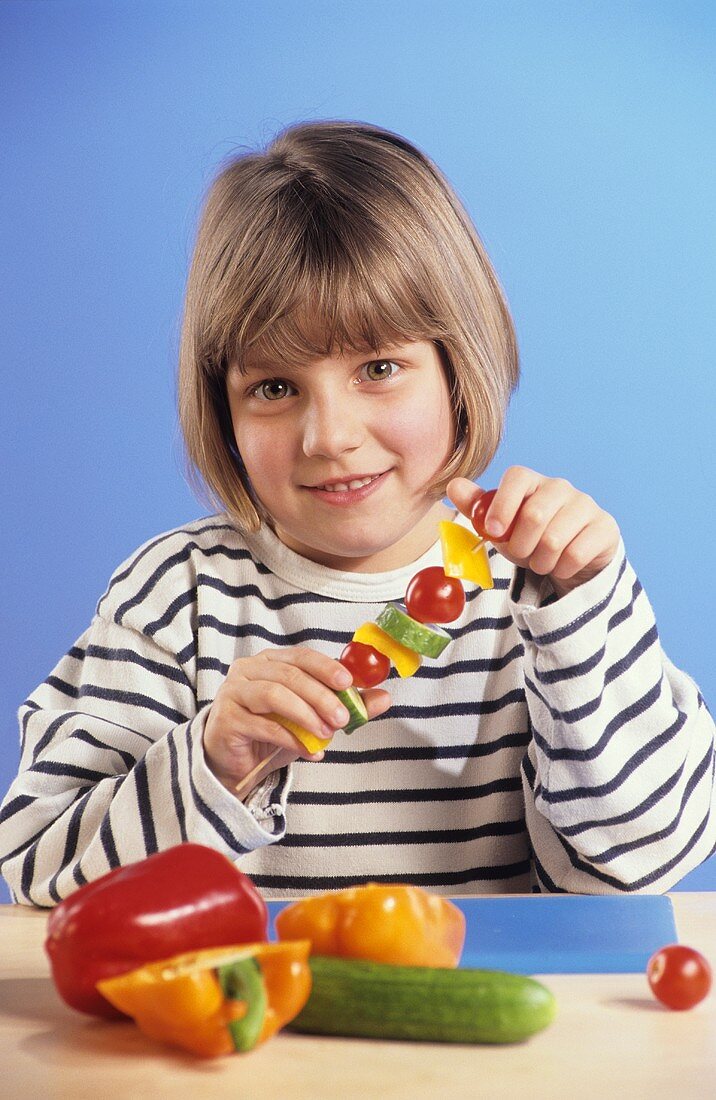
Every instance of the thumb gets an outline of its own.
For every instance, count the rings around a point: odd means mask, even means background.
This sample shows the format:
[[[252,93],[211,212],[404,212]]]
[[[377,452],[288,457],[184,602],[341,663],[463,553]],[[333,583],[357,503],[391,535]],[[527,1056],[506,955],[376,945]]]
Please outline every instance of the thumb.
[[[484,490],[474,482],[464,477],[455,477],[449,482],[446,488],[447,496],[463,515],[470,519],[471,510],[477,500],[483,494]]]

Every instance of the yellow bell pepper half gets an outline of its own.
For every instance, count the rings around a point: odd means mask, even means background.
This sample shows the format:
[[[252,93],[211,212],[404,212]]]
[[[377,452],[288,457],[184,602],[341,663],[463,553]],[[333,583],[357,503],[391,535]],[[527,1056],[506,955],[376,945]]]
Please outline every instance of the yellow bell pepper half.
[[[311,974],[308,962],[311,941],[301,940],[275,944],[261,943],[234,945],[183,954],[149,964],[121,975],[97,983],[98,991],[121,1011],[133,1018],[141,1030],[151,1038],[207,1058],[247,1050],[265,1041],[297,1015],[307,1002],[311,988]]]
[[[448,576],[470,581],[485,589],[490,589],[494,587],[485,541],[461,525],[450,521],[439,521],[444,573]]]
[[[447,899],[411,885],[369,884],[299,900],[282,909],[275,918],[276,931],[281,940],[310,939],[312,944],[311,954],[368,960],[396,965],[453,968],[457,966],[463,949],[466,927],[465,916],[459,908]]]
[[[374,622],[367,622],[358,628],[352,637],[354,641],[370,645],[390,659],[394,665],[399,675],[404,678],[414,675],[422,662],[422,658],[419,654],[392,638]]]

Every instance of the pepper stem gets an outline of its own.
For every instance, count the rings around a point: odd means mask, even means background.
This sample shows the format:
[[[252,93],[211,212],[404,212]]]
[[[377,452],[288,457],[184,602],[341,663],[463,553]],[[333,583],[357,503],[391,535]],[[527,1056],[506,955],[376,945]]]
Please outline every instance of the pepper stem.
[[[217,970],[217,976],[225,997],[229,1000],[244,1001],[247,1005],[247,1012],[241,1019],[229,1021],[227,1025],[236,1050],[244,1052],[252,1049],[256,1046],[262,1029],[267,1007],[267,997],[263,977],[260,966],[254,958],[247,958],[242,960],[220,966]]]

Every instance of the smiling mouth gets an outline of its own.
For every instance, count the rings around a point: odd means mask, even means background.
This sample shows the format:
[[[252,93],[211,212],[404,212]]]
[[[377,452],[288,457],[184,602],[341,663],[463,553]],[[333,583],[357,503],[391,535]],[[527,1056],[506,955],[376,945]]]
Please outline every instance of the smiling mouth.
[[[310,488],[328,492],[341,492],[352,491],[363,487],[378,479],[382,474],[375,474],[356,479],[352,479],[345,482],[335,482],[313,486]]]

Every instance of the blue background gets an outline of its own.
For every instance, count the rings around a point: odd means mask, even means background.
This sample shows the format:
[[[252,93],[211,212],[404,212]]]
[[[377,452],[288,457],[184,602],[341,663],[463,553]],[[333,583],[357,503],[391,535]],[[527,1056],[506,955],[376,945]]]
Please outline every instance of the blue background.
[[[258,0],[182,2],[5,2],[0,5],[1,158],[0,173],[2,551],[0,698],[0,794],[9,786],[19,762],[16,708],[84,629],[113,569],[145,539],[203,513],[182,479],[174,378],[183,290],[201,198],[223,156],[268,141],[280,127],[307,118],[354,118],[396,129],[428,152],[450,178],[478,227],[506,290],[516,321],[524,373],[508,422],[506,440],[483,483],[492,486],[511,462],[568,478],[617,516],[633,562],[655,609],[665,650],[714,699],[712,628],[715,291],[716,6],[706,2],[553,2]],[[716,859],[683,879],[682,888],[716,888]]]

